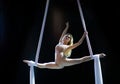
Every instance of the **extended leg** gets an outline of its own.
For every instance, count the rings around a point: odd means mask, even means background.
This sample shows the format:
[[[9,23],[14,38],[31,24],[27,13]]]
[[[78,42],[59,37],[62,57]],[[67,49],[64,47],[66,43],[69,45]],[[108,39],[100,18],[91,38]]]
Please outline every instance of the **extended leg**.
[[[43,68],[54,69],[62,69],[64,67],[59,65],[54,62],[41,63],[34,64],[36,63],[33,61],[28,60],[24,60],[22,61],[26,63],[30,66],[31,65],[35,66],[39,68]]]
[[[78,64],[89,61],[93,59],[91,56],[85,56],[81,58],[69,59],[71,58],[65,58],[63,61],[63,65],[66,66],[70,66]],[[104,53],[99,53],[101,54],[96,54],[95,56],[103,57],[106,56]],[[94,58],[94,55],[93,56]]]

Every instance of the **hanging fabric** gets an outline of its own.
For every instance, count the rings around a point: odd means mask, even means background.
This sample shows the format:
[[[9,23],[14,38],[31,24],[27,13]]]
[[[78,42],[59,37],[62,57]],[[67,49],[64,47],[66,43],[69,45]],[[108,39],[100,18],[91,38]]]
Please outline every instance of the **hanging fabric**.
[[[102,75],[101,66],[99,58],[99,56],[93,56],[93,53],[90,42],[88,35],[87,34],[86,39],[87,43],[90,55],[91,56],[93,57],[94,61],[94,66],[95,80],[95,84],[103,84],[103,80]],[[77,0],[77,2],[79,10],[80,15],[82,22],[82,26],[83,24],[84,31],[87,31],[84,18],[82,10],[81,5],[79,0]]]
[[[42,42],[42,41],[44,30],[46,20],[48,8],[49,4],[49,0],[47,0],[46,5],[44,16],[42,25],[40,34],[39,39],[38,45],[37,48],[35,60],[35,64],[39,63],[38,62],[39,54],[40,54],[40,50]],[[30,65],[30,84],[35,84],[35,79],[34,66],[32,65]]]

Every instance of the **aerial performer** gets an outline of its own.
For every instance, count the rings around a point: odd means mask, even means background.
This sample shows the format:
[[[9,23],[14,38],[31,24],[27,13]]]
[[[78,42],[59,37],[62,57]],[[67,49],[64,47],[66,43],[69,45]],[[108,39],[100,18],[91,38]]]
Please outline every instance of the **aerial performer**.
[[[55,47],[55,57],[54,61],[51,62],[39,63],[40,62],[36,63],[34,61],[30,60],[23,60],[23,62],[28,64],[28,66],[32,66],[31,65],[35,66],[39,68],[55,69],[63,69],[64,67],[71,66],[82,63],[92,60],[93,60],[93,58],[97,56],[101,58],[107,55],[104,53],[94,54],[96,55],[90,56],[91,55],[81,57],[79,58],[70,58],[71,54],[72,54],[72,50],[76,48],[82,44],[85,38],[88,34],[87,30],[86,32],[85,30],[83,34],[81,37],[78,41],[79,42],[73,43],[74,39],[72,35],[72,34],[67,32],[69,28],[69,22],[66,22],[66,26],[62,33],[58,43]]]

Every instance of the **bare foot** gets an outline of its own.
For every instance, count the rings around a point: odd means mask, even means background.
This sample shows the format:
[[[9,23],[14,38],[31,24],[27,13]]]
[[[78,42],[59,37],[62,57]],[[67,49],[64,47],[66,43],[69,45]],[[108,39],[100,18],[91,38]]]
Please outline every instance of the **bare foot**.
[[[33,65],[31,66],[36,66],[35,62],[31,60],[23,60],[23,62],[28,64],[29,66]]]
[[[105,57],[107,55],[103,53],[99,53],[101,54],[96,54],[92,56],[94,57],[99,56],[101,58]]]
[[[100,57],[105,57],[106,55],[107,54],[101,53],[100,52]]]
[[[23,60],[24,63],[28,63],[29,60]]]

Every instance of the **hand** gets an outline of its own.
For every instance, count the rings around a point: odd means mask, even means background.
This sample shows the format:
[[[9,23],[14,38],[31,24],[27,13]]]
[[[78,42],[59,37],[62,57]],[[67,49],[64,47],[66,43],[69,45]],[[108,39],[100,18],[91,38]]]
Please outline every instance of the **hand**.
[[[66,22],[66,26],[68,27],[69,26],[69,22]]]
[[[86,31],[83,33],[86,35],[88,35],[88,32]]]

